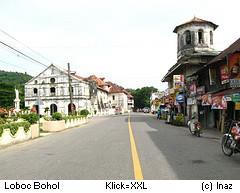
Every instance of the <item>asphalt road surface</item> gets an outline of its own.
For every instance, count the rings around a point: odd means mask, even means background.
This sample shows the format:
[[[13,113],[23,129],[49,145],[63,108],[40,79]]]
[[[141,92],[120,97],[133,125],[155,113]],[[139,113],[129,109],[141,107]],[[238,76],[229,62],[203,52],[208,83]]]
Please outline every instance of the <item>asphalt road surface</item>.
[[[187,128],[171,126],[162,121],[157,120],[155,116],[148,114],[136,113],[132,113],[129,120],[129,115],[124,115],[105,117],[92,118],[89,123],[78,128],[70,129],[33,140],[8,147],[0,150],[0,179],[4,180],[9,179],[20,179],[25,180],[36,179],[49,180],[53,179],[80,180],[131,180],[135,179],[156,180],[174,179],[191,180],[197,179],[201,180],[205,179],[226,180],[240,179],[240,154],[229,157],[224,156],[221,151],[219,135],[213,132],[205,131],[202,138],[191,136]]]

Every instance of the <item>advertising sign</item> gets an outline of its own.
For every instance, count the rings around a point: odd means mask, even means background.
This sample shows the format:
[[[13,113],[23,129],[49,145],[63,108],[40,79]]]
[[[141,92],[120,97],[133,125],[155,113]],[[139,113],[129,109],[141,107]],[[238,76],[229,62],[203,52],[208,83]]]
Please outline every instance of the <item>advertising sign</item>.
[[[227,104],[226,100],[224,96],[214,96],[216,97],[212,97],[212,109],[227,109]]]
[[[235,53],[231,55],[230,55],[228,59],[229,71],[229,78],[232,79],[240,79],[240,55],[239,53]]]
[[[185,99],[184,94],[178,94],[176,97],[176,102],[179,103],[184,103]]]
[[[229,79],[230,83],[230,87],[233,88],[240,87],[240,79]]]
[[[225,84],[229,82],[229,74],[227,65],[225,64],[226,65],[222,65],[220,68],[220,72],[221,84]]]
[[[212,100],[211,95],[207,94],[205,95],[204,95],[201,97],[202,101],[202,106],[208,106],[212,104]]]
[[[197,94],[197,95],[201,95],[205,94],[205,86],[200,86],[199,88],[198,86],[196,90]]]
[[[191,84],[190,84],[189,88],[189,92],[190,96],[195,96],[196,94],[196,85],[197,84],[193,83]]]
[[[232,94],[232,101],[235,102],[240,102],[240,93],[236,93]]]
[[[235,110],[240,110],[240,102],[236,102],[235,105]]]
[[[173,75],[173,84],[175,85],[173,85],[175,89],[178,89],[184,85],[184,75]]]
[[[232,101],[232,95],[226,95],[224,96],[226,101]]]

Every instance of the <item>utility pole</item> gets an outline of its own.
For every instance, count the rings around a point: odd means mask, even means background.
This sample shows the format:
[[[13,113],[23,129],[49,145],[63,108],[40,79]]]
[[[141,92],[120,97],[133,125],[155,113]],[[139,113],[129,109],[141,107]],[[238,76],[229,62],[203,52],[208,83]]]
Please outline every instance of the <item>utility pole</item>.
[[[70,106],[71,112],[72,114],[74,110],[73,107],[73,96],[71,83],[70,68],[70,63],[68,63],[68,78],[69,88],[70,102]]]

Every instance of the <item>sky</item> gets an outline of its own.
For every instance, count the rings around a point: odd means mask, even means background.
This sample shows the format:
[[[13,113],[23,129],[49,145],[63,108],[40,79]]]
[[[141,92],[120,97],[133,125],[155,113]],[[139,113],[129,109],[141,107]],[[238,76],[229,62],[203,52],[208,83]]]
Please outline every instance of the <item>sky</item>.
[[[238,0],[223,1],[211,0],[201,0],[197,1],[191,0],[168,0],[166,1],[158,0],[67,0],[63,1],[59,0],[0,0],[0,41],[6,43],[46,65],[55,64],[63,68],[67,68],[67,63],[71,63],[71,70],[76,72],[81,76],[85,77],[94,74],[100,77],[104,77],[108,80],[116,83],[126,88],[138,88],[146,86],[153,86],[161,90],[165,89],[168,85],[161,83],[161,80],[171,66],[175,64],[177,60],[177,35],[172,31],[176,26],[181,24],[190,20],[195,16],[215,23],[220,26],[214,31],[214,41],[215,49],[219,51],[223,50],[240,37],[239,13],[240,1]],[[0,43],[0,70],[11,71],[26,72],[34,77],[46,68],[37,62],[33,62],[12,51]],[[5,32],[12,37],[7,36]]]

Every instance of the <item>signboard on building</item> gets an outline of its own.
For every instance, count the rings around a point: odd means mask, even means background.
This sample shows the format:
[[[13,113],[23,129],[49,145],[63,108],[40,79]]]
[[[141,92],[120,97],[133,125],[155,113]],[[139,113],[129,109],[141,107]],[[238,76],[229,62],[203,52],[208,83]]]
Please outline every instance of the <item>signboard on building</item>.
[[[224,96],[214,96],[216,97],[212,97],[212,109],[227,109],[227,102]]]
[[[205,95],[203,95],[202,98],[202,106],[208,106],[212,104],[212,100],[211,95],[207,94]]]
[[[240,102],[240,93],[236,93],[232,94],[232,101],[235,102]]]
[[[205,86],[201,86],[196,88],[197,95],[201,95],[205,94]]]
[[[175,89],[179,89],[179,88],[183,87],[184,83],[184,75],[173,75],[173,86]]]
[[[240,79],[230,79],[229,82],[230,82],[230,86],[231,88],[240,87]]]
[[[236,102],[235,105],[235,110],[240,110],[240,102]]]
[[[179,103],[184,103],[185,102],[185,98],[184,94],[178,94],[176,97],[176,102]]]
[[[229,78],[232,79],[240,79],[240,53],[235,53],[231,55],[228,58],[229,74]]]
[[[224,65],[221,65],[220,70],[220,72],[221,84],[225,84],[229,82],[229,76],[228,67],[225,63]]]
[[[232,101],[232,95],[226,95],[224,96],[226,101]]]
[[[193,83],[191,83],[189,87],[189,92],[190,96],[195,96],[196,94],[196,86],[195,82]]]

